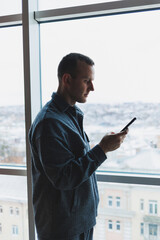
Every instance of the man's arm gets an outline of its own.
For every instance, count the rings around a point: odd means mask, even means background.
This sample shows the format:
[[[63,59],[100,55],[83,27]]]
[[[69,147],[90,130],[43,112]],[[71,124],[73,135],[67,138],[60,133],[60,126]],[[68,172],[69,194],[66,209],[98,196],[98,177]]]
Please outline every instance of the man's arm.
[[[105,152],[114,150],[120,146],[122,140],[126,134],[123,133],[104,136],[100,143],[90,150],[85,154],[85,153],[81,156],[77,158],[73,152],[70,149],[66,141],[63,136],[63,132],[58,130],[54,126],[54,122],[49,121],[45,121],[41,132],[36,140],[36,146],[40,161],[46,175],[50,181],[51,181],[55,188],[60,189],[67,190],[75,188],[81,184],[88,179],[105,160],[106,158]]]
[[[82,157],[76,158],[66,145],[67,144],[59,139],[49,137],[51,138],[37,138],[37,144],[38,154],[40,158],[41,163],[45,173],[48,178],[57,189],[69,190],[77,187],[89,178],[96,170],[105,160],[106,156],[102,150],[99,145],[96,146],[89,151],[84,155]]]

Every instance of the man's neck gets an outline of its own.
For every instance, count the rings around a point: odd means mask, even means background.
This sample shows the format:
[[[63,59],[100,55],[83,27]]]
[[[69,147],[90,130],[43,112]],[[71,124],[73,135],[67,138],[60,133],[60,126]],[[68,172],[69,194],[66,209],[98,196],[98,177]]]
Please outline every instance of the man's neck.
[[[63,98],[69,105],[74,106],[76,102],[73,102],[69,95],[68,96],[67,92],[63,91],[62,89],[58,88],[57,93],[57,94]]]

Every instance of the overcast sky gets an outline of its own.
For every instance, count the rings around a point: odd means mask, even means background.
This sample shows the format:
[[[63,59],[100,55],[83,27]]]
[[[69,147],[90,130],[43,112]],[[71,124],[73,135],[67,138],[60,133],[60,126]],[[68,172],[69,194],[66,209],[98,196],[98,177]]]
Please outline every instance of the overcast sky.
[[[43,98],[43,102],[49,100],[52,93],[57,87],[57,66],[62,57],[70,52],[79,52],[90,56],[95,62],[95,91],[88,98],[88,102],[102,102],[100,103],[115,102],[140,101],[147,102],[160,102],[159,86],[160,72],[159,64],[160,48],[160,33],[159,29],[160,15],[160,11],[153,11],[151,12],[137,13],[87,19],[61,22],[46,24],[41,25],[42,86]],[[0,74],[1,78],[0,99],[0,105],[14,105],[23,104],[23,69],[22,36],[21,27],[4,28],[0,29]]]
[[[53,23],[41,25],[42,61],[42,69],[43,95],[45,101],[50,96],[53,88],[56,89],[56,72],[58,63],[63,56],[70,52],[80,52],[89,56],[95,61],[95,91],[88,99],[88,101],[101,102],[137,101],[160,102],[159,86],[160,72],[159,64],[160,48],[160,33],[159,29],[160,13],[159,11],[154,11],[152,12],[138,13],[104,17],[87,19]]]

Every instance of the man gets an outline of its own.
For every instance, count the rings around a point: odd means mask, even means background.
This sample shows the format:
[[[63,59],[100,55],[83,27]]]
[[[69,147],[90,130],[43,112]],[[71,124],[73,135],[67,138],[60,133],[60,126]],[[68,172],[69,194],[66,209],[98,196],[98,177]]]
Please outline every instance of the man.
[[[93,232],[93,228],[96,223],[97,209],[99,200],[95,172],[98,167],[106,160],[106,153],[118,149],[126,136],[128,130],[115,134],[105,135],[100,142],[94,148],[90,149],[89,145],[89,141],[87,136],[83,129],[83,114],[79,108],[75,105],[78,102],[82,103],[86,102],[89,92],[94,90],[93,82],[94,78],[94,62],[89,58],[81,54],[75,53],[71,53],[64,57],[61,61],[58,67],[58,74],[59,84],[57,92],[52,94],[52,98],[43,108],[37,116],[30,129],[29,138],[31,147],[32,163],[33,189],[33,202],[36,227],[39,240],[92,240]]]

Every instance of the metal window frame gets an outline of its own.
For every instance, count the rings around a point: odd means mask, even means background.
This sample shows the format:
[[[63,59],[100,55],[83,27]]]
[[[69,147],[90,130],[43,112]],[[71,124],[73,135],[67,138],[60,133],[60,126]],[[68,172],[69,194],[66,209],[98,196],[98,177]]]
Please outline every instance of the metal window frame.
[[[40,27],[38,23],[34,19],[34,11],[38,9],[38,4],[37,0],[22,0],[22,14],[23,36],[23,51],[24,59],[23,57],[24,67],[24,85],[25,107],[25,117],[26,139],[26,148],[27,170],[27,180],[28,202],[28,213],[29,235],[29,239],[35,239],[35,230],[33,213],[32,198],[32,188],[31,165],[31,159],[30,148],[28,140],[28,134],[31,124],[37,113],[38,113],[42,106],[41,101],[41,85],[40,62]]]
[[[33,216],[31,182],[31,159],[28,140],[28,131],[31,124],[32,120],[41,107],[41,90],[40,59],[40,36],[39,25],[43,23],[68,20],[103,16],[137,12],[141,11],[158,10],[160,9],[160,0],[129,0],[92,4],[83,6],[63,8],[43,11],[38,11],[38,5],[37,0],[22,0],[22,14],[17,14],[2,16],[0,16],[0,28],[19,26],[23,26],[23,42],[24,64],[25,112],[26,134],[26,146],[27,164],[27,168],[17,168],[15,167],[11,168],[0,167],[0,174],[11,175],[27,176],[28,201],[29,223],[29,239],[35,240],[35,232]],[[97,171],[97,175],[98,181],[105,182],[128,184],[135,184],[159,186],[160,184],[160,180],[159,176],[149,176],[131,175],[106,172],[108,173]]]
[[[33,10],[34,18],[38,23],[44,23],[56,21],[61,21],[73,19],[85,18],[102,16],[113,15],[143,11],[158,10],[160,9],[160,0],[122,0],[120,1],[110,2],[93,4],[81,6],[64,8],[54,9],[39,11],[35,9]],[[22,14],[14,14],[12,15],[0,16],[0,28],[2,27],[6,27],[17,26],[22,25]],[[25,0],[21,1],[25,3]]]
[[[129,13],[143,11],[156,10],[160,9],[160,0],[126,0],[122,1],[116,1],[112,2],[100,3],[89,5],[80,6],[65,8],[56,9],[40,11],[35,11],[35,20],[39,23],[43,23],[57,21],[61,21],[75,19],[83,18],[96,17],[119,14]]]
[[[113,174],[109,172],[109,171],[105,173],[103,172],[97,171],[97,180],[101,182],[116,183],[128,184],[145,185],[156,186],[160,186],[160,175],[153,175],[155,176],[150,175],[152,174],[143,176],[143,174],[141,174],[135,175],[131,173],[130,175],[128,174],[118,173],[118,172]]]
[[[0,16],[0,28],[5,27],[17,26],[21,26],[22,24],[22,14],[16,14],[12,15]]]

